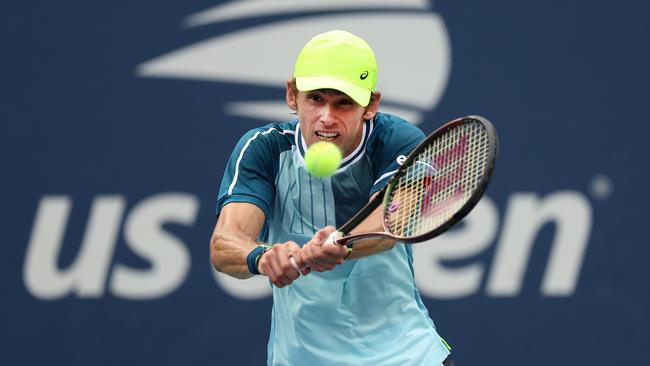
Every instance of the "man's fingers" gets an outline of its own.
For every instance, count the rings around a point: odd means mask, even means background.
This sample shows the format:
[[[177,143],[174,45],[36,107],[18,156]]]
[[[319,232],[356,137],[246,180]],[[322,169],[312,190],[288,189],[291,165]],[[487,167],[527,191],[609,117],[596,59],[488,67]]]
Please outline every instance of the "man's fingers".
[[[314,270],[320,272],[333,269],[337,265],[342,264],[347,253],[347,247],[336,244],[338,245],[326,245],[322,246],[316,245],[309,243],[303,247],[303,258],[306,264],[307,264]]]
[[[337,244],[335,245],[326,245],[322,247],[323,250],[325,254],[329,255],[332,259],[332,260],[336,260],[341,259],[347,255],[348,250],[346,246]]]
[[[337,239],[344,234],[335,230],[331,232],[325,240],[324,245],[330,246],[335,244],[340,245],[337,243]]]
[[[292,256],[291,252],[291,248],[288,244],[285,248],[281,249],[278,255],[278,261],[281,273],[280,278],[282,280],[286,279],[284,282],[286,286],[292,282],[300,276],[300,273],[296,272],[294,267],[291,262]]]
[[[301,275],[296,271],[296,267],[300,268],[303,264],[300,255],[300,248],[295,242],[288,242],[283,244],[274,245],[271,249],[264,253],[260,261],[260,269],[264,274],[268,276],[272,283],[279,288],[289,285]],[[295,262],[295,267],[292,262]],[[297,258],[292,257],[297,256]]]
[[[318,245],[321,245],[325,243],[330,234],[336,230],[333,226],[326,226],[317,232],[317,233],[313,239],[314,243]]]
[[[309,266],[304,262],[303,257],[303,253],[302,248],[295,243],[290,241],[291,242],[287,242],[287,246],[290,252],[289,257],[290,262],[292,266],[298,275],[303,274],[301,275],[306,275],[310,272],[309,270]]]
[[[307,274],[297,263],[294,257],[292,256],[290,256],[290,262],[296,271],[297,273],[305,275]],[[307,267],[308,266],[305,266],[305,270]]]
[[[312,238],[302,249],[302,259],[305,264],[309,266],[312,271],[322,272],[330,270],[343,263],[344,259],[347,254],[347,248],[337,244],[326,245],[327,240],[332,234],[336,235],[336,229],[332,226],[326,226],[317,232]],[[302,267],[298,261],[298,266],[302,268]]]
[[[292,283],[291,279],[287,277],[282,268],[277,260],[274,260],[269,263],[271,270],[269,277],[272,283],[279,288],[281,288]]]
[[[338,264],[342,263],[343,259],[347,254],[347,247],[340,245],[337,244],[333,245],[324,245],[318,248],[321,250],[316,259],[324,263],[334,263]]]
[[[328,269],[324,267],[325,263],[317,257],[318,253],[316,249],[314,249],[319,247],[315,246],[308,243],[303,247],[302,256],[304,263],[309,266],[313,270],[318,272],[322,272]]]

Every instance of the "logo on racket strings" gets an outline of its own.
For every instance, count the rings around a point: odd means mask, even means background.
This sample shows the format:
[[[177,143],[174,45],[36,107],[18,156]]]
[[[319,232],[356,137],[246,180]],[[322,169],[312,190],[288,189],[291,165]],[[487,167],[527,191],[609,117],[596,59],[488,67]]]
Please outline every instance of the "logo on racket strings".
[[[462,135],[457,143],[447,149],[441,154],[436,157],[434,164],[428,164],[418,161],[433,170],[436,174],[427,175],[423,184],[426,188],[424,196],[421,203],[420,212],[422,216],[428,216],[444,212],[451,205],[461,199],[465,190],[463,177],[465,168],[464,158],[467,148],[468,135]],[[440,168],[435,170],[434,166]]]

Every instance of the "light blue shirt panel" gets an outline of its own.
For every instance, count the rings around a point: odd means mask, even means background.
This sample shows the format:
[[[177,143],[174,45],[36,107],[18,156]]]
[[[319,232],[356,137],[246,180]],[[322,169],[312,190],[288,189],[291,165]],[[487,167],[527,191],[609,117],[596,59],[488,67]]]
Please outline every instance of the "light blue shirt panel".
[[[269,348],[268,365],[297,365],[301,364],[318,365],[354,365],[367,364],[390,365],[439,365],[447,356],[449,352],[442,343],[425,311],[420,308],[411,272],[403,269],[408,266],[407,246],[397,245],[393,250],[359,260],[349,261],[329,272],[315,273],[300,278],[291,285],[281,289],[274,288],[273,328]]]
[[[303,161],[293,145],[292,150],[283,151],[279,157],[279,168],[275,179],[276,191],[273,203],[273,215],[269,223],[269,243],[277,243],[292,240],[297,242],[301,246],[310,240],[316,231],[328,225],[336,226],[334,198],[329,177],[321,178],[314,177],[305,170]]]

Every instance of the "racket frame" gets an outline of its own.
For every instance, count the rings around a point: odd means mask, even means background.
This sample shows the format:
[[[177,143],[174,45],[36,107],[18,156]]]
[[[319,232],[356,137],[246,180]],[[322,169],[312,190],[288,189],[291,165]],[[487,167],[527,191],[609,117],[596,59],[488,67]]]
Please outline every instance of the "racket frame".
[[[415,147],[388,182],[377,195],[350,219],[337,230],[345,236],[337,237],[336,244],[347,245],[357,241],[381,237],[393,239],[405,243],[415,243],[425,241],[441,234],[463,219],[475,206],[482,197],[488,185],[498,157],[498,140],[494,126],[490,121],[483,117],[475,115],[468,115],[451,121],[438,128]],[[436,138],[447,130],[467,122],[469,120],[477,120],[486,127],[488,150],[488,160],[486,164],[486,170],[469,199],[462,206],[450,219],[436,229],[421,235],[413,237],[398,236],[390,233],[386,222],[385,211],[382,211],[382,232],[371,232],[351,235],[347,235],[371,214],[380,204],[387,205],[389,194],[401,176],[405,174],[408,168],[416,157],[429,146],[431,141]]]

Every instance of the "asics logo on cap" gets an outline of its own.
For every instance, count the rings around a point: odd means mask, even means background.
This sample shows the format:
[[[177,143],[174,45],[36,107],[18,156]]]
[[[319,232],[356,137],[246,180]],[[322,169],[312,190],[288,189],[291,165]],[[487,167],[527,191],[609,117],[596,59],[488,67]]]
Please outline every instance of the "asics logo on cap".
[[[368,71],[364,71],[360,76],[361,81],[362,80],[365,80],[368,76],[369,75]]]

